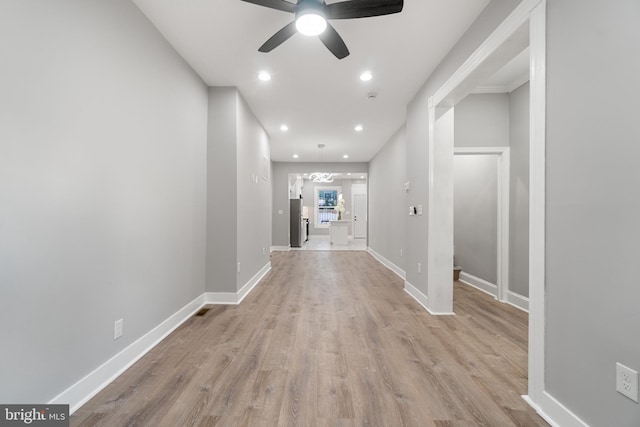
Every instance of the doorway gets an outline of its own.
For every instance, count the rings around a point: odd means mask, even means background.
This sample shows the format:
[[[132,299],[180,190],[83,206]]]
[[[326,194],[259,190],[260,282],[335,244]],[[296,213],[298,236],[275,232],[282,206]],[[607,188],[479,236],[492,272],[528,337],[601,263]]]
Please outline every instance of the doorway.
[[[510,181],[510,147],[455,147],[454,152],[454,248],[455,264],[462,266],[461,280],[482,290],[503,302],[507,302],[507,294],[509,287],[509,277]]]
[[[544,320],[545,228],[545,110],[546,85],[545,81],[546,33],[546,1],[523,1],[429,100],[429,170],[431,175],[429,182],[429,232],[427,245],[428,273],[427,284],[428,310],[435,314],[452,314],[452,291],[451,268],[453,264],[453,200],[452,193],[453,151],[453,107],[471,92],[481,81],[494,73],[516,55],[529,45],[530,51],[530,161],[529,260],[529,354],[528,394],[526,398],[533,406],[544,398],[544,338],[545,324]]]

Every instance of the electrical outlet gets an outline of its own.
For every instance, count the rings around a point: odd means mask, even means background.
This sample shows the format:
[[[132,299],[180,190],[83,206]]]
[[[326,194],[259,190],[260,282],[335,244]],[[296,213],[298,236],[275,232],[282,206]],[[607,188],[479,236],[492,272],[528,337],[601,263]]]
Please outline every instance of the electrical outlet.
[[[114,340],[118,339],[119,338],[123,335],[123,319],[119,319],[114,322]]]
[[[616,363],[616,390],[632,400],[638,403],[638,372],[635,371],[619,363]]]
[[[239,261],[237,264],[237,273],[240,273],[241,269],[241,265]]]
[[[409,206],[409,215],[412,216],[414,215],[414,208],[413,206]]]
[[[421,264],[422,263],[418,262],[417,267],[418,273],[422,274],[421,273]]]
[[[421,205],[417,205],[417,215],[423,215],[423,206]]]

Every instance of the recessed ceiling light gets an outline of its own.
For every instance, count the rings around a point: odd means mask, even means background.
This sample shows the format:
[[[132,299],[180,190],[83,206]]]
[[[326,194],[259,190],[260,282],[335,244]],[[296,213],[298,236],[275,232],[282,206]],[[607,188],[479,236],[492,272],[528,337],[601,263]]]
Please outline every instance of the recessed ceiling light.
[[[364,179],[365,177],[364,176],[360,176],[360,179]]]
[[[267,81],[271,80],[271,75],[266,71],[260,71],[258,76],[259,80],[263,81]]]
[[[293,158],[297,159],[298,158],[299,158],[298,154],[293,154]]]
[[[348,176],[351,176],[351,173],[347,173]]]
[[[280,130],[284,132],[288,131],[289,129],[287,125],[286,124],[282,124],[280,127]]]
[[[309,174],[305,173],[304,172],[304,176],[307,176]]]
[[[349,158],[349,156],[350,155],[346,154],[344,155],[343,156],[344,160],[345,159]]]
[[[359,132],[363,131],[363,126],[359,124],[357,125],[356,125],[354,129],[355,129],[355,131]]]
[[[360,79],[363,81],[370,81],[373,77],[371,72],[369,71],[365,71],[360,75]]]

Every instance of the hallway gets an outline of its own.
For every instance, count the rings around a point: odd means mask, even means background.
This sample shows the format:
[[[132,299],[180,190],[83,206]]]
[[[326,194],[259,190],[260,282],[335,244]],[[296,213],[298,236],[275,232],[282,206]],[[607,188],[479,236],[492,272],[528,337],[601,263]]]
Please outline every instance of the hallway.
[[[456,316],[432,317],[403,291],[403,281],[364,252],[293,251],[272,253],[272,271],[239,306],[214,306],[202,317],[194,316],[72,416],[72,426],[185,426],[189,425],[248,426],[297,425],[301,426],[354,425],[398,426],[547,426],[520,397],[527,392],[527,314],[471,288],[455,284]]]

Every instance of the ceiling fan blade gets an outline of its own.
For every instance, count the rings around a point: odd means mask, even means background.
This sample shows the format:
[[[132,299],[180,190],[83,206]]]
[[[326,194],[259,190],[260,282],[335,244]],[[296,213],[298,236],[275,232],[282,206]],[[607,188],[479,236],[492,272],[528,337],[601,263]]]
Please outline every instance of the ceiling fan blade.
[[[327,23],[327,27],[325,31],[318,36],[322,42],[338,59],[342,59],[349,55],[350,53],[345,43],[334,27]]]
[[[258,50],[261,52],[269,52],[287,40],[291,37],[297,32],[295,24],[295,21],[294,21],[284,27],[276,33],[261,46]]]
[[[287,12],[294,13],[297,5],[284,0],[241,0],[243,1],[254,4],[278,10]]]
[[[401,12],[403,8],[403,0],[350,0],[326,5],[324,10],[328,19],[348,19],[370,17],[392,14]]]

